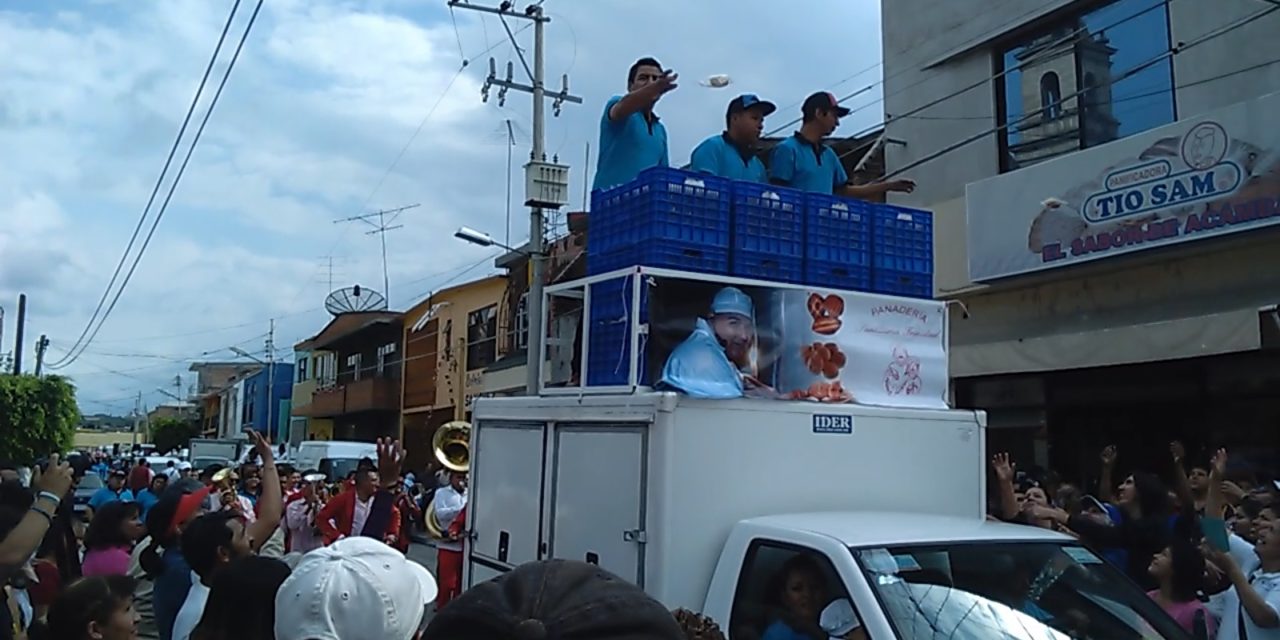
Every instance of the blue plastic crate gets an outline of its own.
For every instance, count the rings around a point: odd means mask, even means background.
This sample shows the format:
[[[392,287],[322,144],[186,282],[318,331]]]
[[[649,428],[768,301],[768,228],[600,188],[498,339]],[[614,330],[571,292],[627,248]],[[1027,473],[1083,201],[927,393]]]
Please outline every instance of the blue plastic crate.
[[[595,322],[614,321],[620,319],[628,319],[633,300],[632,295],[634,284],[642,278],[637,274],[590,284],[591,303],[590,308],[590,321]],[[648,297],[646,291],[642,291],[640,306],[640,322],[648,322]]]
[[[781,282],[798,283],[804,283],[803,259],[799,256],[784,256],[771,253],[735,250],[733,254],[730,274],[734,276]]]
[[[588,270],[591,275],[603,273],[637,265],[713,274],[728,274],[729,254],[727,248],[709,247],[685,242],[665,241],[647,241],[629,246],[598,254],[593,250],[588,252]]]
[[[812,193],[806,195],[806,259],[824,264],[834,264],[853,269],[870,267],[872,233],[871,212],[866,202]]]
[[[853,266],[843,262],[812,260],[806,260],[804,283],[816,287],[827,287],[850,291],[866,291],[871,290],[871,271],[869,267],[863,266]]]
[[[588,243],[588,274],[594,274],[640,264],[650,266],[724,273],[727,265],[697,252],[704,249],[713,254],[718,250],[728,251],[731,192],[731,181],[712,176],[662,167],[648,169],[630,183],[593,194]]]
[[[869,205],[872,209],[872,261],[873,271],[884,270],[918,274],[933,275],[933,247],[932,216],[929,212],[888,205]]]
[[[877,293],[928,299],[933,297],[932,273],[925,274],[885,269],[875,269],[872,276],[872,290]]]
[[[630,335],[627,324],[621,321],[615,322],[592,322],[588,339],[589,347],[587,362],[586,385],[590,387],[607,386],[621,386],[629,384],[629,372],[631,352]],[[640,375],[639,384],[649,385],[646,363],[647,336],[641,335],[638,367]]]
[[[735,255],[740,252],[751,252],[782,257],[804,257],[804,212],[805,194],[801,191],[759,183],[735,181],[733,185],[732,206],[732,250]]]

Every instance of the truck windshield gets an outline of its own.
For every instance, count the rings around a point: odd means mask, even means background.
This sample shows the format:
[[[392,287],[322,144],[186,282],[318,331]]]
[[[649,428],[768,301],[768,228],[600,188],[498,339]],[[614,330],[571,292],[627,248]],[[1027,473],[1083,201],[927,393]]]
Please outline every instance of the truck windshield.
[[[1029,543],[992,543],[863,548],[850,549],[900,638],[999,639],[1026,640],[1084,638],[1129,639],[1186,638],[1186,633],[1134,584],[1088,549],[1077,545],[1033,542]]]
[[[325,474],[330,482],[338,482],[344,480],[350,473],[355,471],[359,465],[360,459],[356,458],[324,458],[319,463],[317,471]]]

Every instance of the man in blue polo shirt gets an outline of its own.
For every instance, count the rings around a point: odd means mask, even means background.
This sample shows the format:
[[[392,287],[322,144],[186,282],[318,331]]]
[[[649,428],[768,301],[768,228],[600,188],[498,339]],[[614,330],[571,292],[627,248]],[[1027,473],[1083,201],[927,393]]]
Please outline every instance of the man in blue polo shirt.
[[[836,130],[839,124],[839,118],[849,114],[850,110],[839,105],[835,97],[827,92],[818,92],[808,97],[802,105],[803,123],[800,130],[776,146],[770,159],[770,179],[772,183],[805,191],[859,198],[874,198],[891,191],[911,192],[916,184],[909,180],[897,180],[861,185],[849,185],[849,178],[836,153],[821,141]]]
[[[668,166],[667,134],[664,126],[652,110],[661,97],[676,87],[677,75],[669,71],[664,71],[658,61],[652,58],[642,58],[631,66],[628,76],[628,94],[621,96],[615,96],[608,101],[601,117],[599,151],[593,189],[606,189],[629,182],[646,169],[656,166]]]
[[[691,169],[729,179],[768,183],[765,167],[755,153],[764,125],[764,118],[777,110],[773,103],[760,100],[755,94],[744,94],[733,99],[729,104],[726,115],[726,129],[722,134],[706,139],[692,152]]]

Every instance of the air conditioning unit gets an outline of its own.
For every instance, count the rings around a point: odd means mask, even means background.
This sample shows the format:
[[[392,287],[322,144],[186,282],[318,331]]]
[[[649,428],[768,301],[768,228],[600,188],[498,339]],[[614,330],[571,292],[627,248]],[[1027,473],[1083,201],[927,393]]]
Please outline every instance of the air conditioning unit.
[[[531,161],[524,166],[526,179],[526,206],[555,209],[565,206],[569,203],[569,166],[556,163],[541,161]]]

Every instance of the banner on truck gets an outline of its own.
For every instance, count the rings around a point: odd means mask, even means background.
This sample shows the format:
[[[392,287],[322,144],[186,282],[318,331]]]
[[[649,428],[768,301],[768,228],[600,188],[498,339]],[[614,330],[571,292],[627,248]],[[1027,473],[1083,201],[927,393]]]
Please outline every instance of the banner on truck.
[[[979,281],[1056,268],[1139,251],[1276,225],[1280,220],[1280,127],[1275,127],[1275,114],[1280,112],[1280,93],[1276,93],[969,185],[966,195],[970,279]]]
[[[786,285],[766,286],[728,286],[714,281],[653,277],[649,288],[649,337],[646,357],[649,379],[693,396],[717,398],[741,397],[923,408],[946,408],[948,377],[945,344],[945,304],[930,300],[911,300],[862,293],[840,292]]]

